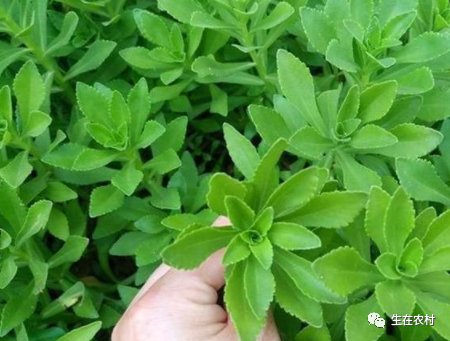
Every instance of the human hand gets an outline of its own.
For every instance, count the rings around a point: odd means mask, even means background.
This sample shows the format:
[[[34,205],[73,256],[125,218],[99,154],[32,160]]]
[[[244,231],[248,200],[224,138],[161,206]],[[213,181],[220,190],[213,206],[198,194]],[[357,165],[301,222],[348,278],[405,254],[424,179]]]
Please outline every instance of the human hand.
[[[193,271],[181,271],[162,265],[157,269],[135,298],[113,331],[112,341],[238,341],[239,339],[230,317],[223,307],[218,304],[218,295],[217,291],[225,285],[224,268],[222,264],[223,251],[218,251],[209,258],[197,269]],[[258,341],[281,341],[272,316],[269,314],[267,323]],[[219,226],[230,225],[227,218],[219,218],[214,225]]]

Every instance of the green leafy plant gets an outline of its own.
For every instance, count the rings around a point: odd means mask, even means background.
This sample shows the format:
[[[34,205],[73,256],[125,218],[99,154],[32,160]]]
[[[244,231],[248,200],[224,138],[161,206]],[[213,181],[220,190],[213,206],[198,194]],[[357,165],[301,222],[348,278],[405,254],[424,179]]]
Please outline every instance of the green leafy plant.
[[[444,320],[450,309],[448,291],[449,279],[448,274],[449,266],[445,260],[448,247],[447,233],[448,235],[447,212],[437,217],[435,209],[429,208],[423,211],[416,217],[413,204],[402,187],[398,188],[392,196],[378,187],[374,187],[370,193],[364,221],[359,228],[360,238],[370,238],[375,244],[378,251],[372,255],[369,249],[359,251],[353,247],[337,248],[314,262],[313,267],[317,274],[329,288],[338,294],[348,297],[350,304],[346,313],[346,334],[348,340],[365,340],[369,337],[379,338],[384,331],[365,323],[367,315],[374,312],[394,318],[394,315],[403,316],[419,312],[423,315],[434,315],[437,319],[432,329],[444,338],[450,338],[450,331]],[[413,326],[417,329],[424,329],[416,332],[427,336],[420,339],[426,339],[432,332],[431,326]]]
[[[450,203],[450,105],[450,6],[448,0],[154,0],[0,0],[0,339],[7,341],[70,341],[111,340],[111,332],[141,287],[162,262],[183,269],[195,269],[213,252],[222,252],[226,269],[225,306],[243,341],[254,341],[271,313],[282,341],[450,341],[450,332],[445,322],[449,313],[448,210]],[[397,326],[396,315],[435,315],[435,326]],[[374,312],[386,317],[386,329],[369,325],[366,316]],[[212,227],[218,216],[228,216],[230,226]]]
[[[435,149],[442,140],[441,134],[430,128],[411,123],[415,117],[409,112],[420,105],[420,98],[410,97],[395,101],[398,86],[396,80],[373,84],[362,91],[358,85],[351,86],[341,102],[342,87],[324,92],[316,98],[313,80],[305,64],[286,51],[280,50],[278,54],[278,73],[281,88],[285,98],[279,97],[275,105],[275,110],[260,106],[249,106],[249,114],[258,131],[267,143],[273,143],[274,139],[281,137],[289,139],[289,151],[294,154],[314,161],[323,166],[332,168],[336,165],[336,172],[347,189],[367,191],[373,186],[382,186],[381,177],[369,166],[375,162],[366,156],[376,155],[397,158],[413,158],[425,155]],[[383,167],[383,158],[379,158],[377,167]]]
[[[177,218],[185,221],[177,240],[163,251],[164,262],[181,269],[194,269],[212,253],[222,248],[227,248],[222,261],[227,268],[227,281],[225,289],[225,302],[242,340],[254,340],[264,324],[268,309],[274,299],[287,312],[317,328],[322,327],[323,323],[321,303],[342,304],[345,300],[328,289],[314,273],[310,262],[292,252],[296,250],[310,250],[321,246],[321,239],[310,229],[317,228],[338,228],[350,224],[366,203],[366,195],[358,192],[322,192],[328,178],[327,169],[312,167],[297,173],[279,185],[277,173],[274,169],[288,142],[278,139],[261,159],[248,141],[231,127],[225,126],[228,147],[237,165],[246,176],[246,181],[240,182],[224,174],[217,174],[212,177],[207,198],[210,209],[220,215],[229,216],[231,226],[213,229],[185,216]],[[164,221],[172,228],[172,216]],[[238,143],[242,149],[237,149]]]

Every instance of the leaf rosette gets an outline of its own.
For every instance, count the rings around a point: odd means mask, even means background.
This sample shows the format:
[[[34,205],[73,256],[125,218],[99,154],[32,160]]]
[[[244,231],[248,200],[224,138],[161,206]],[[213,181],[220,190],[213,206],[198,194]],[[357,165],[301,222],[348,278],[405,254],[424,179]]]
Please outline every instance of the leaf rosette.
[[[237,164],[247,175],[246,181],[238,181],[223,173],[215,174],[210,181],[210,189],[207,197],[209,208],[219,215],[226,215],[231,225],[219,228],[202,225],[193,215],[180,215],[176,221],[184,220],[184,225],[174,224],[173,218],[167,218],[163,223],[180,231],[177,240],[163,251],[162,255],[165,262],[174,267],[187,270],[196,268],[213,253],[221,249],[225,249],[223,260],[226,270],[225,303],[243,341],[250,341],[255,339],[265,322],[270,305],[275,302],[292,315],[315,327],[321,327],[324,323],[321,303],[344,304],[345,299],[327,287],[313,271],[312,263],[296,253],[321,247],[321,240],[313,230],[321,228],[336,229],[350,224],[363,208],[367,199],[365,193],[357,192],[323,191],[330,172],[323,168],[312,167],[298,172],[280,184],[277,165],[287,143],[284,139],[277,140],[256,165],[253,172],[249,164],[248,154],[242,153],[245,148],[233,149],[233,145],[238,141],[248,141],[236,131],[226,125],[226,136],[230,151]]]

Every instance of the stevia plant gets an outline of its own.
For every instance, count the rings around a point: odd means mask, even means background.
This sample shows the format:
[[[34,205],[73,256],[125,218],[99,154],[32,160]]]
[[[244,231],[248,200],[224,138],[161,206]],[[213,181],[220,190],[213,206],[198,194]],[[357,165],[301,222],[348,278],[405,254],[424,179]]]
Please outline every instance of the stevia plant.
[[[114,41],[100,39],[92,41],[81,38],[82,34],[76,33],[80,18],[75,12],[70,11],[63,15],[54,11],[52,16],[48,15],[48,0],[36,1],[29,0],[23,1],[2,0],[0,4],[0,32],[5,33],[10,36],[9,40],[0,41],[1,50],[0,75],[12,64],[21,60],[35,60],[46,70],[52,74],[56,87],[60,90],[64,91],[66,100],[74,105],[75,99],[74,89],[68,81],[74,78],[100,67],[110,55],[117,45]],[[69,67],[62,65],[61,59],[69,55],[75,51],[79,53],[77,57],[70,60]],[[79,54],[84,48],[85,52],[80,56]],[[84,18],[80,19],[86,24]],[[74,41],[78,35],[78,40]]]
[[[134,16],[138,29],[147,42],[148,46],[131,47],[120,51],[121,56],[140,73],[146,76],[160,80],[158,86],[152,89],[151,96],[153,101],[163,104],[166,100],[170,106],[198,115],[200,110],[208,108],[211,112],[226,116],[230,110],[249,103],[257,96],[273,93],[276,81],[272,73],[272,59],[268,51],[292,22],[294,8],[287,2],[280,2],[273,6],[270,1],[255,2],[251,1],[215,1],[209,2],[193,0],[189,1],[160,0],[157,7],[169,14],[170,18],[147,11],[135,10]],[[222,55],[219,59],[215,57],[220,50]],[[246,92],[243,87],[249,88]]]
[[[1,223],[0,242],[1,255],[0,290],[2,313],[0,324],[0,337],[9,341],[14,334],[17,340],[27,340],[28,331],[23,322],[28,319],[28,328],[34,326],[38,330],[52,324],[52,320],[71,306],[79,318],[98,318],[98,312],[95,307],[100,305],[98,293],[87,288],[70,270],[70,265],[79,260],[89,243],[89,239],[85,237],[86,223],[78,200],[78,194],[67,185],[50,176],[51,172],[41,160],[43,155],[52,150],[66,136],[61,132],[57,133],[54,142],[51,142],[48,128],[51,123],[49,91],[51,84],[51,78],[43,79],[32,62],[27,62],[16,76],[13,83],[14,103],[10,87],[5,85],[0,91],[0,110],[2,130],[0,181],[0,219]],[[73,335],[83,335],[83,333],[96,333],[101,327],[101,322],[95,322],[78,331],[74,330]],[[64,334],[64,328],[50,328],[39,333],[43,338],[52,335],[56,338]],[[56,239],[53,243],[46,243],[50,235]],[[57,298],[53,300],[49,293],[49,287]],[[30,336],[37,335],[31,331]]]
[[[307,38],[310,49],[323,55],[327,61],[341,72],[351,84],[356,83],[364,86],[372,82],[379,82],[389,80],[396,80],[399,85],[399,93],[406,95],[425,93],[433,88],[433,77],[432,70],[437,70],[446,59],[450,50],[450,40],[446,31],[438,32],[429,31],[425,25],[424,32],[409,30],[416,20],[423,23],[421,16],[418,17],[419,5],[418,1],[404,1],[393,7],[390,1],[386,0],[376,2],[352,0],[350,1],[332,0],[326,2],[325,6],[320,6],[316,8],[304,7],[300,9],[302,27]],[[407,33],[407,44],[402,40]],[[425,6],[422,1],[421,7]]]
[[[277,97],[275,101],[275,109],[254,105],[249,107],[249,114],[258,131],[266,142],[270,144],[278,137],[289,139],[289,152],[312,161],[324,167],[331,168],[347,189],[354,190],[368,191],[371,186],[382,186],[381,178],[377,171],[386,169],[389,158],[414,158],[426,155],[437,147],[442,140],[442,136],[439,132],[428,127],[412,123],[415,117],[413,111],[420,107],[421,99],[417,97],[408,97],[396,99],[398,91],[398,82],[388,81],[374,84],[365,88],[355,85],[347,89],[344,96],[342,86],[322,93],[316,97],[314,82],[307,67],[293,55],[281,49],[278,53],[278,73],[281,90],[285,97]],[[381,156],[374,160],[373,155]],[[385,173],[390,174],[389,168]]]
[[[48,164],[63,169],[58,173],[67,183],[86,184],[86,174],[96,182],[111,181],[108,185],[99,186],[92,192],[89,211],[91,217],[96,217],[113,211],[122,206],[125,196],[131,196],[142,186],[153,193],[151,200],[153,206],[164,209],[178,209],[181,202],[176,189],[164,188],[160,182],[163,175],[179,167],[181,162],[176,152],[181,148],[186,130],[187,121],[185,117],[179,117],[166,124],[162,115],[160,118],[165,126],[155,120],[149,120],[150,108],[147,83],[143,79],[129,92],[127,101],[119,91],[113,91],[99,84],[95,87],[79,83],[77,87],[77,98],[83,117],[73,123],[72,141],[62,145],[44,156],[43,161]],[[151,146],[154,157],[149,160],[141,159],[140,151]],[[114,162],[119,162],[122,166],[118,169],[104,167]]]
[[[358,246],[348,246],[336,249],[313,262],[313,269],[329,288],[338,294],[347,297],[349,302],[345,316],[345,327],[346,341],[378,339],[386,330],[367,323],[367,316],[372,312],[394,319],[398,316],[412,315],[435,316],[434,326],[429,325],[401,327],[393,333],[403,340],[425,340],[432,334],[441,336],[447,340],[450,336],[450,330],[445,318],[450,312],[448,249],[449,237],[448,210],[439,216],[431,206],[416,216],[414,206],[403,188],[399,187],[392,195],[378,187],[373,187],[370,193],[364,218],[358,227],[359,238]],[[373,241],[377,248],[376,252],[371,252],[369,239]]]
[[[312,270],[311,262],[295,253],[296,250],[310,250],[321,246],[320,238],[312,230],[319,228],[336,229],[350,224],[365,205],[366,195],[360,192],[323,191],[329,175],[325,168],[311,167],[295,174],[279,185],[279,173],[276,166],[287,144],[286,140],[278,139],[261,158],[249,141],[229,126],[225,126],[229,150],[236,164],[246,177],[245,181],[238,181],[223,173],[216,174],[211,179],[209,192],[207,196],[209,208],[217,214],[228,216],[232,225],[221,228],[206,226],[193,215],[177,215],[164,219],[163,224],[180,231],[176,241],[162,252],[165,263],[180,269],[192,269],[198,266],[215,251],[224,248],[223,262],[226,267],[225,303],[242,340],[247,341],[254,340],[263,327],[270,305],[274,301],[289,313],[314,327],[319,328],[324,324],[321,303],[342,304],[346,301],[325,286]]]

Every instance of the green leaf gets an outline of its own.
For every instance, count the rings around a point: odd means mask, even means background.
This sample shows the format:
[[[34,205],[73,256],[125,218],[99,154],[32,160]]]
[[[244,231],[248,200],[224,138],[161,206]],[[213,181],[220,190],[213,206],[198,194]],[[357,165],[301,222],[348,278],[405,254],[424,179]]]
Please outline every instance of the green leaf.
[[[315,91],[313,79],[307,66],[298,59],[292,54],[284,50],[279,50],[277,54],[277,65],[279,81],[282,91],[288,100],[297,108],[304,119],[320,133],[326,136],[326,132],[325,125],[318,109],[315,96]],[[320,31],[323,32],[328,32],[323,26]],[[302,96],[298,96],[301,92]]]
[[[52,121],[52,118],[48,115],[40,111],[31,111],[28,116],[27,120],[24,122],[21,133],[22,137],[36,137],[42,134],[48,128]]]
[[[66,241],[70,234],[69,222],[65,214],[57,208],[53,207],[52,211],[47,224],[47,228],[50,234],[61,240]]]
[[[148,185],[152,195],[150,199],[150,203],[157,208],[171,210],[176,210],[180,209],[181,205],[181,201],[179,191],[175,188],[166,188],[162,186],[155,182],[150,182]]]
[[[272,266],[273,260],[273,248],[268,238],[263,238],[263,240],[257,244],[250,244],[250,248],[252,253],[258,261],[262,266],[263,268],[268,269]]]
[[[189,24],[193,13],[198,11],[200,12],[204,11],[203,7],[195,0],[187,0],[180,2],[181,1],[165,0],[158,0],[158,7],[168,13],[173,17],[181,22],[186,23],[184,24]]]
[[[184,143],[186,134],[188,120],[186,116],[181,116],[171,121],[166,127],[166,131],[158,138],[152,144],[152,149],[156,155],[160,154],[167,150],[172,149],[177,152],[181,149]]]
[[[409,242],[403,250],[400,258],[399,265],[400,267],[404,267],[404,266],[407,262],[411,262],[413,263],[419,268],[422,262],[424,252],[423,247],[421,242],[418,238],[414,238],[409,241]]]
[[[346,339],[349,341],[355,341],[378,340],[385,332],[384,328],[376,328],[375,326],[368,323],[368,315],[372,313],[376,313],[381,316],[383,316],[383,312],[378,303],[374,294],[370,298],[360,303],[351,305],[347,310],[345,317],[345,325]]]
[[[329,43],[336,38],[335,30],[330,19],[324,12],[320,11],[308,7],[304,7],[300,9],[300,13],[303,27],[308,38],[309,42],[314,48],[314,49],[323,54],[325,54]]]
[[[312,263],[292,253],[278,249],[276,249],[275,255],[276,259],[275,263],[286,272],[292,281],[294,281],[298,289],[304,294],[315,301],[320,302],[334,304],[341,304],[346,302],[345,298],[337,295],[328,288],[325,285],[313,270]]]
[[[428,230],[429,227],[432,222],[436,219],[437,215],[435,208],[431,206],[427,208],[418,214],[415,221],[415,228],[412,232],[410,238],[418,238],[418,239],[422,240]]]
[[[109,127],[111,123],[110,118],[108,113],[110,104],[108,100],[105,95],[95,88],[87,85],[83,83],[77,83],[77,90],[76,92],[78,105],[85,116],[93,123],[98,123],[103,125]]]
[[[282,155],[287,146],[287,142],[283,139],[279,139],[273,144],[263,157],[255,171],[253,183],[255,191],[258,194],[256,198],[256,206],[258,210],[263,207],[268,198],[278,186],[278,171],[277,166]]]
[[[227,209],[227,215],[231,222],[234,227],[241,230],[248,230],[253,224],[255,218],[255,214],[251,208],[243,201],[239,198],[234,196],[227,196],[225,199],[225,205]]]
[[[445,303],[437,300],[430,294],[421,293],[417,295],[417,302],[419,306],[423,311],[427,315],[435,317],[433,329],[440,335],[447,339],[450,339],[450,327],[446,321],[446,316],[449,316],[450,312],[450,304]]]
[[[376,267],[363,259],[356,250],[348,247],[343,247],[332,251],[318,259],[313,263],[313,268],[328,287],[339,295],[346,296],[358,289],[367,286],[373,286],[383,278]]]
[[[231,30],[235,29],[235,26],[227,23],[216,18],[202,11],[197,11],[193,13],[190,21],[190,25],[201,28],[207,28],[215,30]]]
[[[39,110],[43,103],[46,95],[45,85],[37,68],[33,62],[29,61],[23,65],[23,66],[16,75],[13,85],[15,96],[16,94],[22,124],[26,125],[29,115],[32,111]]]
[[[77,192],[76,192],[61,182],[55,181],[50,181],[47,185],[47,187],[44,193],[47,198],[54,202],[66,202],[77,198],[78,196]]]
[[[241,341],[254,341],[264,325],[265,320],[257,317],[254,313],[247,298],[245,296],[244,286],[245,286],[244,282],[246,269],[245,264],[242,262],[235,265],[232,270],[230,278],[228,278],[224,296],[227,309],[240,337]]]
[[[377,83],[369,87],[361,93],[361,97],[359,117],[365,123],[374,121],[380,119],[386,115],[393,104],[395,98],[397,94],[397,82],[393,81],[388,81],[381,83]]]
[[[228,246],[223,259],[223,265],[228,266],[240,262],[246,259],[250,256],[251,252],[248,244],[242,239],[241,235],[236,235],[233,239]]]
[[[393,18],[403,13],[406,13],[416,9],[418,4],[418,0],[404,0],[400,2],[392,3],[392,1],[386,0],[381,0],[378,5],[378,12],[380,19],[380,25],[384,26]]]
[[[400,256],[406,240],[411,232],[414,228],[415,218],[415,212],[412,201],[409,198],[404,189],[400,187],[393,195],[387,208],[385,220],[384,231],[388,250]]]
[[[274,212],[272,207],[268,207],[261,212],[256,219],[252,228],[257,231],[263,236],[266,236],[269,230],[271,229],[273,224]]]
[[[165,128],[160,124],[155,121],[147,121],[142,132],[138,138],[136,143],[135,148],[140,149],[144,149],[150,146],[151,145],[166,132],[166,128]]]
[[[375,263],[378,269],[383,275],[385,278],[393,280],[397,280],[401,279],[401,275],[398,270],[397,267],[397,255],[396,255],[392,253],[385,252],[380,255],[375,261]]]
[[[13,116],[13,112],[11,96],[11,91],[9,86],[6,85],[1,88],[0,89],[0,117],[7,121],[8,124],[12,124]]]
[[[450,188],[438,175],[433,165],[429,161],[418,159],[415,160],[399,159],[396,162],[396,169],[401,184],[412,197],[417,200],[438,202],[448,206],[450,205]]]
[[[210,84],[209,87],[211,94],[211,105],[210,109],[212,113],[216,113],[225,117],[227,116],[229,111],[228,98],[228,94],[217,86],[213,84]]]
[[[59,33],[52,41],[48,46],[45,51],[46,55],[50,56],[59,50],[67,45],[72,37],[78,24],[79,19],[77,14],[74,12],[68,12],[64,17],[61,29]]]
[[[134,17],[138,28],[144,38],[153,43],[160,46],[164,47],[169,50],[173,49],[172,43],[170,39],[167,39],[170,35],[169,29],[163,20],[158,16],[154,14],[147,11],[135,9],[134,13]]]
[[[437,58],[445,54],[450,51],[450,37],[441,33],[431,32],[426,32],[416,37],[403,47],[394,52],[391,56],[397,60],[397,63],[423,63]]]
[[[0,229],[0,250],[3,250],[10,246],[12,239],[9,233],[2,229]]]
[[[31,292],[31,291],[27,289],[20,295],[16,295],[9,299],[3,309],[1,317],[0,326],[0,336],[3,337],[9,333],[12,329],[20,325],[32,315],[36,307],[37,299],[38,297]]]
[[[355,62],[352,51],[342,44],[336,39],[333,39],[329,44],[326,53],[326,60],[330,63],[342,70],[347,72],[354,73],[360,70],[360,66]]]
[[[419,269],[421,274],[440,271],[449,271],[450,267],[450,247],[445,246],[431,253],[426,257],[425,257],[421,266]]]
[[[352,18],[357,22],[364,28],[368,27],[371,21],[373,13],[374,4],[372,0],[350,0],[350,9]]]
[[[349,144],[352,147],[356,149],[366,149],[381,148],[391,146],[398,142],[397,137],[383,128],[376,125],[369,124],[363,127],[354,134],[353,133],[352,138]]]
[[[280,223],[274,223],[271,228],[268,235],[270,240],[273,244],[278,246],[286,250],[307,250],[321,247],[321,241],[319,237],[309,230],[301,225],[290,223],[278,222]]]
[[[114,186],[110,185],[98,187],[92,191],[90,203],[89,208],[89,213],[90,217],[97,217],[111,212],[117,209],[122,206],[124,198],[124,194],[118,189]]]
[[[333,192],[329,193],[324,193],[312,199],[301,208],[289,215],[283,218],[283,221],[291,222],[310,227],[338,228],[346,226],[353,221],[365,205],[367,198],[367,194],[356,192]]]
[[[323,323],[323,312],[320,304],[309,298],[300,291],[295,283],[287,273],[279,266],[274,266],[273,271],[275,277],[276,287],[275,296],[276,300],[283,310],[284,310],[291,315],[301,320],[306,322],[312,326],[318,328],[322,327]]]
[[[441,142],[443,138],[442,134],[435,130],[426,127],[413,124],[401,124],[392,129],[391,131],[397,138],[399,142],[392,146],[384,148],[374,149],[373,152],[378,154],[398,158],[415,158],[423,156],[434,150]]]
[[[167,68],[167,64],[160,62],[150,58],[150,54],[151,50],[143,47],[137,46],[139,47],[132,47],[126,48],[120,51],[119,54],[125,61],[133,67],[145,70],[150,69],[162,69]]]
[[[118,130],[123,126],[127,126],[131,120],[131,113],[129,108],[124,98],[121,93],[117,91],[113,91],[109,108],[108,113],[111,119],[113,126]],[[127,131],[126,133],[128,138]]]
[[[102,324],[102,322],[98,321],[87,325],[83,326],[71,331],[63,336],[57,339],[56,341],[88,341],[92,340],[101,328]]]
[[[315,167],[311,167],[301,171],[292,176],[278,187],[272,194],[266,202],[264,207],[272,207],[277,218],[288,214],[305,204],[312,199],[317,192],[319,185],[319,177],[322,169]]]
[[[433,122],[442,120],[446,118],[450,117],[450,109],[448,105],[448,99],[450,95],[450,89],[445,88],[435,87],[432,91],[422,94],[423,102],[418,113],[418,117],[422,120],[428,122]]]
[[[282,117],[286,124],[291,134],[293,134],[300,129],[304,127],[306,123],[302,116],[296,107],[289,101],[281,95],[275,95],[273,99],[275,111]]]
[[[79,260],[83,254],[89,242],[88,238],[77,236],[69,236],[66,241],[62,248],[51,257],[48,262],[50,269],[57,267],[63,264],[69,263],[73,263]]]
[[[0,212],[3,217],[7,220],[15,232],[17,233],[24,223],[27,212],[26,208],[18,196],[17,191],[2,181],[0,184]]]
[[[161,129],[159,123],[152,121],[146,122],[150,112],[150,103],[148,85],[146,79],[142,77],[139,81],[130,91],[127,100],[131,114],[129,130],[130,130],[131,144],[133,145],[139,140],[138,144],[143,144],[143,146],[137,148],[145,148],[160,136],[159,132]],[[146,143],[150,140],[151,141],[147,146]]]
[[[362,165],[358,162],[351,156],[347,153],[343,152],[336,152],[336,159],[342,169],[343,173],[344,184],[346,189],[352,191],[358,191],[369,192],[372,186],[381,186],[382,182],[380,176],[373,170]]]
[[[403,75],[394,78],[398,84],[398,95],[412,95],[425,93],[433,89],[435,84],[433,74],[430,68],[426,67],[422,67]]]
[[[416,18],[418,12],[414,11],[407,12],[396,16],[391,19],[386,25],[383,31],[383,36],[387,39],[399,39],[405,34],[412,24]]]
[[[210,55],[211,56],[205,57],[206,56],[199,57],[193,62],[192,66],[192,70],[196,73],[201,77],[213,76],[224,77],[237,73],[251,69],[256,65],[253,63],[222,63],[215,60],[214,56]]]
[[[287,2],[284,1],[277,4],[275,8],[271,11],[269,15],[260,21],[253,27],[251,31],[254,32],[261,30],[268,30],[273,28],[281,24],[287,20],[293,15],[295,11],[293,7]]]
[[[409,289],[400,281],[385,281],[377,284],[376,287],[375,292],[377,300],[380,306],[387,315],[392,318],[393,315],[405,316],[406,315],[412,315],[414,308],[416,304],[416,298],[414,293]]]
[[[306,326],[308,327],[303,328],[297,336],[296,335],[295,341],[331,341],[331,337],[330,332],[326,326],[324,326],[321,328],[315,328],[311,326]]]
[[[32,205],[28,211],[25,221],[18,234],[15,242],[17,246],[21,245],[25,241],[45,228],[49,218],[53,203],[47,200],[39,201]]]
[[[139,267],[154,263],[161,259],[161,253],[166,246],[169,245],[173,238],[170,234],[165,233],[161,233],[153,236],[149,239],[139,244],[139,246],[136,251],[136,262]]]
[[[238,181],[230,177],[224,173],[218,173],[213,176],[210,181],[210,189],[207,195],[207,199],[208,205],[212,210],[218,214],[223,215],[227,215],[227,209],[225,205],[225,198],[228,196],[234,196],[243,199],[245,196],[247,191],[244,185]]]
[[[289,139],[291,135],[289,129],[286,124],[283,118],[275,111],[266,107],[257,105],[251,105],[248,109],[250,117],[252,121],[255,125],[259,133],[266,142],[271,145],[275,143],[279,138]]]
[[[33,293],[38,294],[44,292],[47,282],[49,267],[46,263],[39,260],[32,259],[29,264],[29,267],[33,275],[35,284]]]
[[[266,317],[270,304],[273,299],[275,291],[275,282],[274,277],[270,269],[263,268],[259,262],[254,257],[250,257],[246,262],[246,266],[244,276],[244,287],[247,300],[253,312],[259,319],[263,319]]]
[[[16,188],[20,186],[26,179],[31,173],[33,169],[28,160],[28,152],[21,152],[15,156],[7,165],[0,169],[0,176],[10,187]]]
[[[135,165],[133,163],[129,163],[120,171],[114,176],[112,180],[112,184],[126,195],[128,196],[132,195],[138,186],[141,182],[144,176],[142,172],[136,169]]]
[[[155,157],[145,164],[144,167],[145,170],[151,170],[161,175],[167,174],[167,173],[178,168],[182,165],[181,161],[179,158],[177,153],[172,149],[168,149]]]
[[[312,127],[304,127],[297,131],[291,138],[289,142],[290,146],[292,147],[294,152],[309,159],[314,159],[319,160],[323,158],[326,154],[330,152],[334,145],[333,141],[325,137],[318,133],[316,129]]]
[[[82,74],[100,67],[103,63],[110,55],[115,48],[117,44],[113,41],[101,40],[97,40],[92,44],[84,55],[70,68],[65,77],[65,80],[69,80]]]
[[[116,256],[130,256],[135,255],[139,247],[145,243],[145,242],[154,238],[154,236],[141,232],[132,231],[122,234],[112,246],[110,250],[109,249],[109,254]]]
[[[233,161],[236,166],[248,180],[252,180],[256,169],[260,161],[260,158],[255,148],[249,140],[248,140],[229,124],[225,124],[223,126],[227,148]]]
[[[3,260],[0,270],[0,289],[5,289],[11,282],[15,277],[17,273],[18,269],[18,267],[15,262],[13,257],[8,257]]]
[[[450,244],[450,211],[446,211],[438,217],[431,223],[425,236],[422,241],[424,249],[426,254],[429,254],[437,250]]]
[[[228,228],[215,229],[210,227],[204,227],[185,234],[173,244],[169,246],[162,252],[162,256],[166,264],[181,269],[193,269],[197,267],[213,253],[218,250],[227,246],[236,235],[237,232]],[[185,256],[189,253],[189,257]]]

